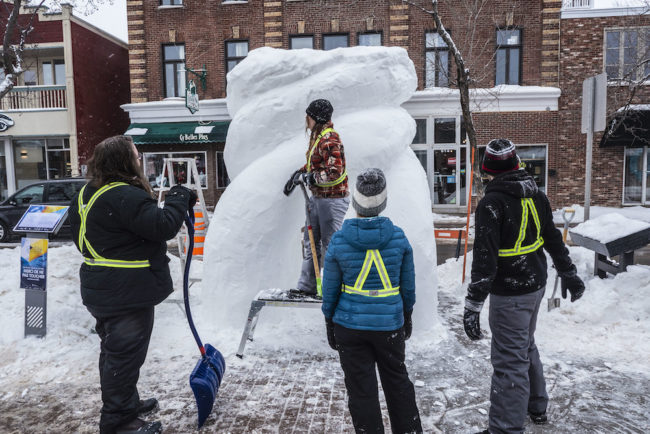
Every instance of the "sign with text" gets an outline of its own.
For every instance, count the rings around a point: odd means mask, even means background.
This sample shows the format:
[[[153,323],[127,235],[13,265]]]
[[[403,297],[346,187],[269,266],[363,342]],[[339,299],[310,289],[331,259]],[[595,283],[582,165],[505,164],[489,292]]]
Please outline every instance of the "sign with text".
[[[47,266],[47,260],[48,240],[36,238],[22,238],[21,243],[21,268],[20,287],[24,289],[35,289],[46,290]]]
[[[30,205],[28,209],[23,215],[17,224],[14,228],[14,232],[27,232],[50,233],[57,233],[66,218],[69,206],[41,205]]]

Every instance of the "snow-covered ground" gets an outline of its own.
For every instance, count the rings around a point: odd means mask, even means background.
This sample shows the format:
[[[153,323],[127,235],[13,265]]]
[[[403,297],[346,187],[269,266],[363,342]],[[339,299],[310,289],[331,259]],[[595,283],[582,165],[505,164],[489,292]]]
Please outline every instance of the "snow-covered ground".
[[[626,272],[603,280],[593,277],[593,253],[580,247],[570,247],[571,255],[588,287],[583,298],[574,304],[562,299],[562,307],[547,313],[545,303],[540,311],[537,336],[551,397],[549,426],[528,428],[531,433],[644,433],[650,430],[647,402],[650,386],[648,363],[650,357],[650,267],[634,265]],[[19,289],[20,248],[0,249],[0,267],[4,274],[0,290],[0,432],[95,432],[101,402],[97,369],[99,338],[91,331],[95,323],[80,302],[78,277],[79,255],[71,244],[49,250],[48,291],[48,335],[43,339],[23,337],[24,290]],[[246,318],[241,317],[232,329],[214,329],[212,319],[199,313],[195,319],[203,339],[224,351],[228,368],[213,412],[202,432],[324,433],[353,431],[346,406],[345,389],[337,357],[326,344],[322,315],[318,309],[285,309],[268,307],[261,312],[254,342],[248,344],[243,361],[234,356]],[[461,315],[465,286],[459,284],[463,261],[451,259],[437,268],[439,305],[438,309],[446,333],[416,334],[407,344],[409,373],[416,384],[416,392],[425,432],[465,433],[485,427],[489,405],[489,339],[471,343],[462,332]],[[176,303],[166,302],[156,308],[156,320],[148,358],[142,370],[139,386],[143,396],[158,396],[162,410],[156,415],[168,432],[183,433],[195,431],[196,414],[188,377],[199,356],[182,311]],[[172,272],[177,291],[170,297],[180,299],[180,268],[178,259],[172,256]],[[556,274],[549,268],[548,297]],[[481,319],[484,330],[488,327],[486,308]],[[198,294],[202,283],[198,281],[190,291]],[[201,306],[201,300],[194,296],[193,306]]]

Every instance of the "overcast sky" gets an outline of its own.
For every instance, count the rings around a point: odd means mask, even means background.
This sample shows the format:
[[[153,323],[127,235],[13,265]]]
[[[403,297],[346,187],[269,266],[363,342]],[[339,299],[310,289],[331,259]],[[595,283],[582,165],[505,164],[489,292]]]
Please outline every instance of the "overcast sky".
[[[74,14],[82,19],[107,32],[126,42],[128,40],[127,31],[126,0],[113,0],[111,5],[108,0],[104,0],[103,4],[100,4],[97,11],[89,15],[85,15],[80,9],[75,9]]]

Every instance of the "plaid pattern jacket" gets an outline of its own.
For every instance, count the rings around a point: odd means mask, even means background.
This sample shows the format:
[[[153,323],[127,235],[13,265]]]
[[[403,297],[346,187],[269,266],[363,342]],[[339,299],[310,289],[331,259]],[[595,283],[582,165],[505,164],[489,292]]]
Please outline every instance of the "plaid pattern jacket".
[[[341,183],[327,188],[318,185],[335,181],[340,178],[346,168],[344,149],[339,136],[334,130],[325,134],[315,146],[316,146],[311,156],[311,165],[310,170],[314,175],[316,184],[311,187],[312,194],[317,197],[335,198],[346,197],[349,193],[347,176]],[[333,124],[329,121],[324,128],[333,128]],[[306,158],[309,158],[311,145],[306,153]],[[307,172],[307,163],[302,169]]]

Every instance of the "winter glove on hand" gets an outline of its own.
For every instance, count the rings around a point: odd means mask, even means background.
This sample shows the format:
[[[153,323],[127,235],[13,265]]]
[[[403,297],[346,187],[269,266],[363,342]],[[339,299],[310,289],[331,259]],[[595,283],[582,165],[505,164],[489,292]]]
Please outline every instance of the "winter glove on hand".
[[[327,338],[329,346],[334,350],[337,351],[337,347],[335,338],[334,329],[334,324],[332,320],[333,319],[326,319],[326,324]]]
[[[189,200],[189,204],[188,202],[189,208],[187,209],[193,209],[198,199],[198,195],[193,190],[189,190],[190,194]]]
[[[197,196],[194,192],[187,188],[181,185],[177,185],[172,186],[167,195],[167,197],[179,196],[185,198],[187,201],[188,209],[192,208],[196,202]]]
[[[412,331],[412,311],[408,312],[404,311],[404,337],[405,341],[409,339],[411,337]]]
[[[571,277],[561,277],[561,290],[562,298],[566,299],[567,295],[567,290],[571,293],[571,303],[581,298],[585,290],[584,282],[576,275],[575,275]]]
[[[306,172],[302,174],[302,179],[306,186],[311,186],[315,185],[315,178],[313,173],[311,172]]]
[[[482,338],[482,333],[480,329],[480,312],[484,302],[477,302],[466,298],[466,300],[463,318],[464,329],[467,336],[472,340],[478,340]]]
[[[289,196],[293,190],[295,186],[296,185],[300,182],[301,170],[302,169],[299,169],[294,172],[286,183],[284,187],[283,192],[286,196]]]

